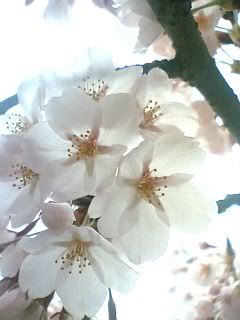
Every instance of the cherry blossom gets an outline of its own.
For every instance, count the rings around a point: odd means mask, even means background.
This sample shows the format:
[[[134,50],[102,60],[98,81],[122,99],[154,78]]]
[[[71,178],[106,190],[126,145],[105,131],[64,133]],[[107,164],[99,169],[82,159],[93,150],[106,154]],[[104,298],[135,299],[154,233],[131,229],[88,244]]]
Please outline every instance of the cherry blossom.
[[[93,229],[89,227],[82,227],[70,226],[60,233],[47,231],[48,235],[45,237],[40,235],[25,244],[25,250],[29,250],[29,254],[25,259],[21,267],[19,278],[20,287],[23,291],[27,291],[30,297],[35,298],[45,297],[55,290],[61,299],[64,306],[68,312],[81,318],[85,315],[91,317],[95,315],[104,302],[109,288],[113,288],[123,292],[128,291],[136,279],[137,273],[122,261],[121,261],[115,248],[103,238]]]
[[[37,77],[24,81],[20,86],[17,93],[19,104],[18,106],[10,110],[1,118],[1,122],[3,126],[0,133],[7,134],[22,134],[26,132],[31,126],[40,121],[43,117],[41,111],[41,107],[44,105],[45,91],[44,85],[40,78]]]
[[[146,0],[113,0],[115,4],[114,7],[117,8],[120,21],[127,25],[135,27],[138,26],[139,30],[138,42],[137,42],[135,47],[136,51],[144,49],[153,43],[156,38],[163,32],[163,28],[158,21],[150,6]]]
[[[143,135],[150,135],[157,134],[157,136],[168,126],[174,126],[176,127],[188,135],[192,136],[195,134],[197,127],[197,113],[189,106],[180,102],[177,102],[176,91],[173,95],[173,85],[165,72],[158,68],[153,68],[147,75],[143,75],[141,83],[138,87],[137,94],[137,98],[142,114],[141,121],[139,125],[142,130]]]
[[[81,89],[89,96],[97,102],[101,100],[104,96],[113,94],[124,93],[134,93],[134,91],[139,82],[142,75],[142,67],[138,66],[133,66],[116,71],[111,58],[103,49],[95,48],[90,48],[87,50],[87,54],[83,54],[82,58],[84,61],[78,69],[80,69],[73,75],[73,83],[72,85]]]
[[[135,100],[127,94],[121,94],[106,96],[98,103],[85,94],[82,90],[75,88],[69,88],[64,91],[62,96],[51,100],[46,109],[46,116],[49,126],[44,122],[35,126],[28,132],[24,146],[27,164],[38,171],[43,171],[42,190],[47,193],[53,192],[53,199],[59,201],[66,201],[71,200],[91,194],[94,194],[97,188],[111,184],[114,178],[119,161],[126,149],[128,144],[137,139],[139,135],[137,125],[137,114],[135,106]]]
[[[39,188],[40,178],[39,172],[28,166],[26,164],[23,159],[21,146],[22,140],[22,136],[12,135],[0,136],[0,186],[1,194],[0,198],[1,202],[1,214],[9,217],[11,214],[11,222],[13,227],[19,227],[26,223],[30,223],[39,211],[38,205],[40,205],[44,197],[41,193]]]
[[[180,132],[173,134],[166,134],[157,139],[154,143],[147,141],[142,142],[139,146],[123,158],[116,181],[110,188],[98,190],[89,208],[89,215],[93,218],[101,217],[98,222],[98,230],[105,237],[110,238],[119,237],[128,257],[132,262],[137,263],[158,258],[165,249],[168,239],[169,225],[174,226],[183,231],[191,232],[203,229],[207,226],[211,214],[217,213],[216,203],[208,197],[202,186],[194,183],[193,175],[197,173],[204,160],[204,152],[198,148],[198,143],[190,138],[184,137]]]

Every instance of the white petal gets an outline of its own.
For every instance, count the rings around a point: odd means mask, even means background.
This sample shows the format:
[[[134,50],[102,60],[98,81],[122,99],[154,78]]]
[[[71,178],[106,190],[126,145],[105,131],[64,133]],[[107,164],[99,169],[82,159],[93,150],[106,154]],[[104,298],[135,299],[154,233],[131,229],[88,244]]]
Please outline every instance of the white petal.
[[[75,217],[73,211],[73,210],[69,204],[65,203],[44,203],[39,207],[43,210],[41,216],[43,223],[49,228],[54,228],[52,229],[58,228],[62,228],[67,227],[72,225],[73,221],[75,221]]]
[[[70,146],[70,143],[62,139],[50,128],[46,122],[40,122],[32,127],[25,135],[22,143],[23,155],[24,163],[28,166],[33,170],[38,173],[43,172],[43,169],[52,161],[58,159],[62,159],[66,158],[68,153],[67,150]]]
[[[115,144],[127,145],[138,138],[139,134],[138,123],[138,115],[136,105],[136,101],[130,95],[126,94],[116,94],[104,97],[100,102],[103,111],[102,126],[99,137],[99,142],[104,145]]]
[[[184,173],[191,174],[196,173],[204,162],[205,158],[205,152],[198,147],[198,142],[181,134],[175,133],[177,134],[165,135],[161,136],[156,142],[154,146],[154,151],[153,160],[150,167],[152,169],[156,168],[158,176],[170,175],[176,173]]]
[[[26,256],[26,253],[22,250],[20,249],[18,245],[14,244],[13,244],[9,246],[1,253],[2,257],[0,263],[1,273],[3,277],[13,277],[16,275],[20,268],[23,260]]]
[[[57,247],[53,247],[51,246],[34,255],[30,255],[26,257],[22,264],[19,276],[19,284],[22,291],[28,291],[30,297],[34,299],[39,298],[45,297],[52,293],[56,287],[56,275],[60,268],[60,264],[54,261],[60,256],[64,249]]]
[[[83,180],[85,168],[84,164],[82,160],[72,162],[72,161],[68,159],[66,160],[57,160],[50,163],[47,167],[42,175],[41,183],[40,187],[41,187],[42,192],[46,192],[47,189],[48,193],[53,192],[52,198],[56,201],[62,202],[63,201],[68,201],[76,199],[88,195],[85,191]]]
[[[165,192],[165,196],[161,197],[161,202],[168,216],[170,221],[170,225],[174,226],[179,229],[185,232],[197,232],[202,230],[206,228],[210,220],[211,215],[217,214],[217,207],[216,202],[207,195],[201,187],[200,185],[198,186],[190,182],[182,184],[178,184],[175,186],[170,186]]]
[[[178,127],[180,130],[189,135],[193,136],[198,128],[198,121],[196,113],[193,109],[183,104],[173,102],[175,103],[168,103],[162,107],[161,112],[163,114],[155,124],[156,126],[163,125],[170,125]]]
[[[107,238],[111,238],[119,234],[118,224],[121,216],[126,207],[130,205],[134,200],[136,195],[136,191],[130,187],[123,188],[116,185],[112,187],[98,192],[92,201],[88,212],[90,216],[94,218],[102,216],[98,223],[98,228],[99,232]]]
[[[18,89],[17,96],[18,94],[18,98],[21,108],[22,108],[24,113],[32,124],[37,122],[41,118],[41,114],[40,110],[44,103],[45,95],[45,89],[43,83],[40,78],[33,78],[23,82]]]
[[[134,149],[124,157],[121,163],[119,173],[119,177],[124,178],[130,179],[137,180],[141,177],[144,171],[148,166],[152,158],[153,149],[153,145],[151,141],[150,140],[146,140],[141,143],[138,147]]]
[[[78,134],[84,134],[88,130],[93,131],[97,131],[100,125],[101,117],[101,109],[97,103],[80,89],[78,88],[69,88],[64,90],[61,97],[55,98],[49,101],[46,111],[46,118],[49,124],[57,134],[65,138],[67,138],[69,134],[75,133]]]
[[[155,260],[161,256],[166,249],[168,243],[169,233],[169,227],[164,223],[160,220],[155,211],[154,207],[150,208],[146,202],[145,206],[141,205],[141,212],[139,209],[139,217],[138,221],[131,230],[127,233],[121,236],[121,240],[123,247],[125,253],[131,262],[138,264],[142,263],[146,261],[150,261]]]
[[[158,68],[153,68],[148,74],[143,76],[141,85],[139,88],[137,96],[139,103],[142,108],[146,107],[150,100],[151,100],[155,103],[156,101],[161,107],[161,104],[166,102],[169,94],[171,90],[171,84],[169,79],[166,73],[162,70]]]
[[[127,149],[123,146],[119,145],[113,145],[107,154],[99,155],[96,156],[94,170],[96,178],[95,185],[95,190],[99,189],[100,188],[104,188],[112,184],[115,177],[118,166],[123,154],[126,150]]]
[[[120,70],[113,73],[111,78],[109,77],[108,76],[109,85],[108,94],[125,93],[130,93],[134,95],[136,92],[138,86],[141,79],[143,70],[142,67],[136,66],[132,66]]]
[[[91,262],[94,270],[104,285],[110,288],[116,289],[121,292],[124,293],[128,292],[129,290],[134,284],[137,278],[137,273],[120,259],[117,253],[113,254],[107,252],[102,248],[98,246],[93,246],[88,249],[92,257]]]
[[[42,199],[38,185],[38,181],[34,181],[39,178],[32,178],[32,180],[30,184],[22,188],[14,202],[9,209],[9,211],[11,214],[11,218],[12,226],[15,228],[19,227],[32,221],[39,211],[39,205],[41,204],[42,200]]]
[[[75,263],[72,270],[72,274],[70,274],[65,270],[60,271],[57,276],[56,287],[56,291],[62,301],[64,307],[69,313],[74,315],[82,319],[86,314],[89,318],[95,315],[103,304],[106,298],[108,290],[106,286],[102,284],[96,275],[91,266],[87,266],[82,273],[78,273],[78,267]]]

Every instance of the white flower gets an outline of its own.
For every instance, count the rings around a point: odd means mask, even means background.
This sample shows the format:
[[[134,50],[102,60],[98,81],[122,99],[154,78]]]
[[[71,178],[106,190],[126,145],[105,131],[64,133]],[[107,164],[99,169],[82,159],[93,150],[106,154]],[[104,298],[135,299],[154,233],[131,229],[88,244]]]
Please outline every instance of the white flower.
[[[196,132],[197,126],[197,113],[189,106],[175,101],[172,89],[172,85],[166,73],[162,70],[158,68],[153,68],[147,75],[143,75],[141,83],[138,87],[137,94],[136,96],[139,103],[139,106],[142,112],[142,118],[140,126],[144,135],[155,134],[159,134],[167,126],[174,126],[190,136]]]
[[[161,25],[158,21],[155,15],[150,6],[146,0],[114,0],[115,6],[113,7],[117,8],[119,18],[123,23],[134,27],[139,26],[139,31],[138,42],[135,47],[136,50],[140,50],[144,49],[153,43],[156,38],[164,31]]]
[[[0,121],[3,123],[3,129],[1,129],[1,133],[8,134],[21,134],[27,132],[31,126],[38,122],[42,119],[41,108],[43,106],[45,97],[45,89],[42,81],[38,78],[34,78],[25,81],[21,84],[19,88],[17,93],[19,105],[7,111],[7,112]]]
[[[126,68],[116,71],[112,61],[110,57],[104,50],[96,48],[89,48],[86,55],[81,56],[81,65],[78,71],[74,76],[73,82],[73,86],[80,88],[85,91],[85,93],[91,97],[96,101],[100,101],[104,96],[113,94],[124,93],[131,93],[139,82],[143,72],[142,67],[134,66]]]
[[[40,176],[39,172],[33,170],[33,168],[27,166],[23,160],[22,155],[21,144],[23,136],[14,135],[0,136],[0,190],[1,214],[9,217],[11,214],[11,222],[13,227],[19,227],[24,224],[31,222],[39,211],[38,205],[42,202],[42,199],[39,188]]]
[[[53,192],[53,199],[59,201],[66,201],[75,199],[90,194],[94,194],[97,188],[111,184],[114,178],[119,161],[123,154],[126,150],[126,146],[138,137],[137,119],[137,114],[135,104],[135,100],[127,94],[110,95],[103,98],[98,103],[85,94],[81,89],[73,88],[69,88],[64,91],[62,96],[51,100],[48,105],[46,111],[46,117],[51,128],[45,123],[40,123],[35,126],[27,133],[26,142],[24,146],[25,152],[25,156],[27,163],[37,170],[44,170],[42,188],[44,192]]]
[[[135,281],[136,277],[136,272],[120,260],[116,249],[93,229],[89,227],[80,227],[72,226],[59,233],[47,231],[41,235],[29,241],[29,245],[25,249],[31,253],[24,261],[21,268],[19,276],[19,283],[22,290],[27,291],[30,297],[35,298],[45,297],[55,290],[61,299],[64,306],[68,312],[81,318],[85,315],[91,317],[95,315],[104,302],[109,288],[113,288],[125,293],[130,288]]]
[[[89,208],[89,215],[93,218],[101,217],[98,223],[99,233],[108,238],[120,237],[126,254],[132,262],[137,263],[158,258],[167,245],[169,224],[187,232],[196,231],[205,228],[208,223],[210,214],[217,212],[216,203],[209,199],[201,187],[193,183],[192,177],[198,170],[204,159],[204,152],[198,148],[198,144],[190,138],[185,137],[179,133],[163,135],[153,143],[146,141],[142,142],[140,146],[123,158],[115,184],[109,188],[98,191]]]

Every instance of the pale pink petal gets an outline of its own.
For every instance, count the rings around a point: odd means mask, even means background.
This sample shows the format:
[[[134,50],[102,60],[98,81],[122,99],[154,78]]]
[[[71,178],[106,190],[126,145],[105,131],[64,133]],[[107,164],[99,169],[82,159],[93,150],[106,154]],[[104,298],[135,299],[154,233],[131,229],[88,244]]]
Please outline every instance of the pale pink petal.
[[[73,210],[69,204],[65,203],[45,203],[40,206],[42,210],[41,217],[43,222],[47,227],[51,229],[62,228],[67,227],[72,225],[75,220],[75,216],[74,215]]]
[[[65,160],[57,160],[52,162],[46,167],[44,172],[42,176],[40,187],[43,193],[47,191],[49,193],[53,192],[52,198],[56,201],[60,202],[73,200],[87,195],[84,186],[84,182],[83,180],[85,168],[83,161],[78,161],[72,162],[70,158]]]
[[[147,75],[143,75],[142,81],[141,85],[138,90],[137,97],[139,103],[142,108],[146,107],[150,100],[151,100],[155,103],[156,102],[161,105],[162,104],[166,102],[169,94],[170,94],[171,90],[171,83],[166,73],[162,70],[158,68],[153,68]]]
[[[23,260],[26,256],[26,254],[18,245],[14,244],[13,244],[9,246],[2,252],[1,262],[0,260],[1,275],[4,277],[13,277],[16,275],[20,268]]]
[[[121,163],[119,173],[119,177],[128,179],[132,179],[137,181],[142,175],[144,171],[148,166],[152,158],[153,152],[153,145],[151,141],[150,140],[146,140],[141,143],[138,147],[134,149],[124,157]]]
[[[136,140],[139,136],[138,121],[139,116],[137,112],[136,101],[130,94],[120,94],[110,95],[103,98],[100,103],[103,111],[102,126],[99,137],[99,142],[103,145],[108,145],[117,144],[126,145],[131,144],[132,140]]]
[[[150,166],[151,169],[157,168],[156,176],[167,176],[176,173],[185,173],[189,174],[196,173],[200,167],[203,163],[205,158],[205,152],[198,147],[198,142],[193,140],[194,139],[186,137],[182,134],[176,133],[177,134],[162,135],[156,142],[154,146],[154,151],[153,160]]]
[[[66,139],[69,135],[74,133],[79,134],[84,134],[88,130],[92,131],[96,131],[99,127],[101,119],[101,109],[97,103],[82,90],[78,88],[69,88],[64,90],[61,97],[54,98],[50,100],[47,106],[46,111],[46,118],[49,124],[56,133]]]
[[[15,200],[12,204],[9,209],[9,213],[11,213],[11,222],[13,227],[16,228],[28,223],[32,221],[39,211],[39,207],[38,207],[42,202],[42,198],[38,185],[38,181],[34,181],[35,178],[32,178],[32,180],[30,184],[22,188],[18,194],[18,195]]]
[[[50,246],[39,252],[35,255],[30,255],[26,257],[22,264],[19,276],[19,283],[21,290],[25,292],[27,291],[30,297],[34,299],[38,298],[42,298],[47,296],[53,292],[56,287],[56,276],[60,268],[60,264],[55,262],[63,252],[62,248]]]
[[[54,160],[67,158],[68,152],[67,151],[71,144],[68,142],[62,139],[50,128],[46,122],[42,122],[33,126],[25,135],[22,143],[23,155],[24,163],[31,168],[36,172],[43,172],[44,168],[52,161]]]
[[[99,246],[92,246],[89,250],[91,256],[91,260],[93,269],[96,273],[103,284],[110,288],[116,289],[122,293],[128,292],[134,285],[137,278],[137,273],[120,259],[116,251],[115,254],[109,253],[104,250]]]
[[[102,284],[93,270],[91,266],[86,266],[81,274],[79,272],[78,265],[74,264],[72,270],[72,274],[69,274],[67,270],[63,270],[58,273],[56,283],[56,291],[62,301],[64,307],[69,313],[74,315],[82,319],[86,314],[89,318],[95,315],[103,304],[106,298],[108,290],[106,286]]]
[[[211,216],[217,213],[217,206],[215,201],[209,197],[201,186],[198,186],[190,182],[186,183],[169,186],[165,191],[165,195],[161,198],[161,202],[164,209],[169,217],[171,227],[174,226],[182,231],[187,232],[195,232],[200,231],[206,228],[210,220]]]
[[[144,206],[143,203],[139,209],[138,220],[136,224],[131,228],[129,232],[124,234],[120,238],[124,251],[130,261],[136,264],[140,264],[146,261],[150,261],[158,259],[163,253],[167,247],[169,235],[169,228],[166,224],[161,221],[155,211],[155,207],[150,208],[146,202]]]

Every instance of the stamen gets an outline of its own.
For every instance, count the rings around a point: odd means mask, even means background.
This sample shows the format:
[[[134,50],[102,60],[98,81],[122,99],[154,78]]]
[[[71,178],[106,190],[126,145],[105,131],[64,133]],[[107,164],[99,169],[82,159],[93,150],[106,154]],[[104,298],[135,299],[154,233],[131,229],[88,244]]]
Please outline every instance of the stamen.
[[[158,102],[154,102],[151,100],[150,99],[148,103],[146,106],[143,111],[143,115],[144,119],[143,120],[140,124],[140,128],[144,129],[150,127],[159,119],[162,114],[160,111],[161,108]]]
[[[105,82],[104,80],[100,80],[100,79],[95,82],[91,82],[90,77],[85,77],[87,78],[82,79],[82,85],[77,86],[82,89],[86,92],[86,94],[93,98],[95,101],[99,102],[102,97],[106,96],[107,92],[107,91],[109,88],[109,87]]]
[[[38,176],[38,174],[34,172],[30,169],[23,165],[17,164],[16,165],[12,165],[13,173],[9,175],[14,181],[15,182],[11,185],[14,187],[17,187],[19,190],[31,183],[31,181],[33,178]]]
[[[157,169],[154,169],[150,171],[149,170],[145,171],[142,177],[137,183],[137,188],[140,195],[144,200],[156,207],[161,207],[161,203],[159,198],[165,196],[165,193],[161,191],[161,187],[166,189],[168,187],[166,183],[166,181],[167,177],[165,176],[160,177],[152,176],[152,174],[157,172]]]
[[[6,122],[6,127],[10,132],[15,134],[19,133],[26,132],[31,126],[30,122],[23,116],[19,114],[14,114],[14,113],[8,116],[8,120]]]
[[[68,155],[69,158],[73,156],[76,160],[89,159],[93,157],[97,154],[98,150],[97,142],[95,137],[88,129],[85,134],[80,134],[82,135],[78,136],[74,134],[73,136],[69,137],[69,141],[73,144],[71,144],[71,148],[67,149]]]
[[[60,271],[61,270],[68,270],[68,274],[72,274],[72,270],[75,263],[78,265],[78,273],[81,274],[85,268],[91,265],[91,264],[89,260],[88,248],[87,250],[88,245],[80,240],[75,240],[69,248],[56,260],[55,261],[56,264],[61,263]]]

